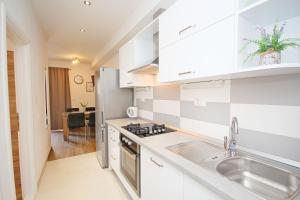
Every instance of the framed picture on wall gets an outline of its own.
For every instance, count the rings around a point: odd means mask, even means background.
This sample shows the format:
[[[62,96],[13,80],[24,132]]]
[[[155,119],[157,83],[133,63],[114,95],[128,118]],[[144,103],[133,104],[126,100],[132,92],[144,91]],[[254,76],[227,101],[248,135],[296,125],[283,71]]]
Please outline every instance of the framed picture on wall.
[[[94,89],[93,82],[86,82],[86,92],[94,92]]]

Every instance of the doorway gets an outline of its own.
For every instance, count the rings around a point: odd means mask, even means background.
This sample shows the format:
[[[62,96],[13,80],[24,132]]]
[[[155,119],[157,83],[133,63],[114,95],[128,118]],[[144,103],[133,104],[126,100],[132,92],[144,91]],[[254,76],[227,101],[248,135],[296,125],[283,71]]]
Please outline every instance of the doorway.
[[[6,38],[7,46],[6,44],[7,62],[7,78],[9,99],[8,100],[9,108],[10,130],[10,139],[13,164],[12,162],[14,185],[16,199],[31,199],[37,190],[37,181],[35,173],[34,151],[33,133],[33,121],[27,119],[32,119],[32,105],[30,96],[27,95],[31,93],[31,85],[30,71],[27,69],[30,69],[30,45],[22,33],[7,19],[6,26]]]
[[[61,67],[48,67],[49,91],[49,96],[51,121],[51,150],[48,159],[49,161],[74,156],[81,154],[93,152],[96,150],[95,145],[94,129],[91,123],[92,119],[95,119],[95,111],[89,111],[81,109],[78,107],[73,105],[71,93],[71,86],[73,79],[69,76],[71,68]]]

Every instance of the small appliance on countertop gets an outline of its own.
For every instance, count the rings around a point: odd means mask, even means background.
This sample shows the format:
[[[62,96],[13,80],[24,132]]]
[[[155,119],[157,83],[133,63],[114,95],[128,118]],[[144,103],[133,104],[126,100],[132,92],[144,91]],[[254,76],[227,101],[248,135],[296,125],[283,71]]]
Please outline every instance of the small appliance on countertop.
[[[136,107],[128,107],[127,110],[127,114],[129,118],[137,118],[138,116],[138,108]]]
[[[142,137],[140,138],[146,137],[163,134],[166,133],[174,132],[177,131],[169,128],[168,128],[163,124],[159,125],[154,123],[144,123],[146,124],[134,123],[136,124],[131,123],[131,124],[121,127],[128,131],[132,133],[137,136]]]

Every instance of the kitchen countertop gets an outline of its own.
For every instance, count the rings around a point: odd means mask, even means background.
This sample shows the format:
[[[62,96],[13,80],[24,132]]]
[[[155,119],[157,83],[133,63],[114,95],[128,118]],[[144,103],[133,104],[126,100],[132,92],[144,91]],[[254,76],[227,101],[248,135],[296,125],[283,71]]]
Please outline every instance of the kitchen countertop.
[[[135,119],[123,118],[125,119],[106,120],[107,124],[112,126],[131,139],[159,156],[167,161],[175,167],[182,171],[186,174],[198,181],[200,184],[204,185],[216,193],[221,197],[225,199],[234,199],[241,200],[239,199],[250,200],[259,200],[266,199],[250,191],[239,184],[229,180],[225,177],[219,174],[215,171],[209,170],[202,166],[196,164],[188,160],[183,157],[172,152],[165,147],[167,147],[181,143],[200,140],[204,141],[220,146],[221,149],[223,145],[221,140],[220,141],[203,136],[199,135],[193,135],[177,128],[177,132],[168,133],[150,137],[141,138],[133,134],[122,128],[122,127],[131,123],[148,123],[152,121],[148,121],[140,119]],[[299,194],[295,199],[300,199]]]

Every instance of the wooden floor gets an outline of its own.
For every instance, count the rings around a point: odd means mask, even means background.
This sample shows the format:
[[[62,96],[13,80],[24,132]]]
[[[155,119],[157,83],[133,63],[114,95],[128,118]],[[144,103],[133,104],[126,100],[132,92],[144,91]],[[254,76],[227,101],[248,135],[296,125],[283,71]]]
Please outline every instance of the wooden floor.
[[[49,161],[78,155],[88,153],[95,152],[96,150],[95,137],[93,136],[89,137],[89,135],[86,140],[83,131],[82,131],[70,133],[73,134],[69,136],[69,143],[63,139],[63,133],[62,131],[54,132],[54,130],[51,134],[51,146],[52,146],[48,159]]]

